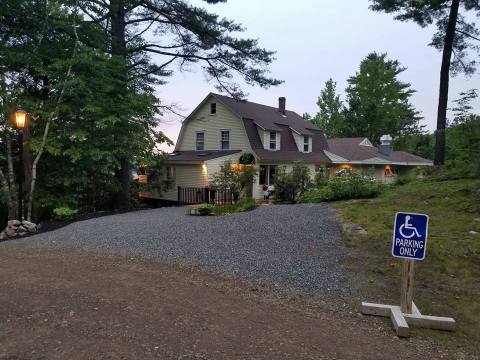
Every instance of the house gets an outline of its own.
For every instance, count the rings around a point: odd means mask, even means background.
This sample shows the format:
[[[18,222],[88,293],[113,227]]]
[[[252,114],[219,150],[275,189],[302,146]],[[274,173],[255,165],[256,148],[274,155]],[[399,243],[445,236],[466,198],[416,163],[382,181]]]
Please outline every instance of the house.
[[[277,108],[246,101],[239,101],[226,96],[210,93],[183,122],[174,152],[168,154],[166,176],[170,184],[169,189],[160,196],[161,200],[178,201],[178,188],[198,188],[207,187],[212,176],[226,160],[236,164],[243,153],[254,154],[257,173],[253,188],[253,196],[258,199],[263,198],[264,187],[274,185],[275,181],[275,173],[279,166],[284,166],[288,172],[294,161],[302,160],[307,163],[313,178],[318,171],[328,170],[329,177],[344,168],[372,169],[379,180],[388,181],[396,175],[410,170],[418,166],[432,166],[431,161],[404,152],[392,151],[390,137],[382,138],[382,143],[377,149],[367,138],[326,139],[323,131],[304,119],[299,114],[286,109],[286,100],[283,96],[279,99]]]

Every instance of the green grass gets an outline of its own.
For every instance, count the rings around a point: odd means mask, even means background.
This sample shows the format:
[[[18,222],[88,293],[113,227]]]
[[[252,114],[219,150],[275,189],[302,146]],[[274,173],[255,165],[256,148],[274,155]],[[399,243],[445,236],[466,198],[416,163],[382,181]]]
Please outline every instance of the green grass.
[[[357,269],[363,272],[370,288],[377,291],[376,295],[390,301],[394,300],[398,297],[400,261],[390,256],[394,216],[397,211],[424,213],[428,214],[430,218],[426,257],[424,261],[416,263],[415,286],[415,300],[423,313],[441,316],[454,316],[459,324],[456,335],[436,332],[434,336],[439,336],[443,339],[464,340],[473,345],[474,351],[480,353],[480,200],[478,193],[480,188],[480,181],[463,179],[448,181],[416,181],[385,190],[379,197],[374,199],[345,201],[336,203],[345,221],[357,224],[369,230],[367,236],[346,236],[346,240],[354,255],[357,265]],[[473,230],[479,234],[468,234]],[[378,299],[368,298],[373,301]]]
[[[253,209],[257,206],[256,201],[253,199],[243,199],[245,200],[241,200],[235,204],[229,205],[221,205],[223,206],[216,205],[214,206],[213,213],[216,215],[224,215],[236,213],[243,212]]]

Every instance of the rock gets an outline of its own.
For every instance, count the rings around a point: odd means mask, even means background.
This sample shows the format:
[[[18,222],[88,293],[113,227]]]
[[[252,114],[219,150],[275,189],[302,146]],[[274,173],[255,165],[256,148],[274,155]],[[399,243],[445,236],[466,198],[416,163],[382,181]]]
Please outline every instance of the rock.
[[[30,234],[26,231],[21,231],[16,233],[18,234],[16,235],[20,236],[24,236],[28,234]]]
[[[8,227],[17,227],[21,225],[21,222],[18,220],[9,220],[7,224]]]
[[[37,225],[31,222],[27,221],[23,221],[22,224],[22,225],[27,231],[32,233],[37,232]]]
[[[480,222],[480,218],[474,218],[474,221],[479,222]]]
[[[26,228],[22,225],[20,226],[15,230],[20,233],[23,232],[28,232],[27,228]]]
[[[472,230],[468,232],[470,233],[468,234],[472,235],[476,235],[479,233],[473,230]]]
[[[6,235],[5,231],[1,231],[3,232],[0,232],[0,241],[6,240],[7,239],[7,235]]]
[[[348,234],[355,234],[366,235],[368,234],[367,230],[359,226],[354,224],[344,223],[342,226],[343,231]]]
[[[11,227],[7,227],[5,231],[6,235],[9,237],[13,237],[17,236],[17,233],[15,229]]]

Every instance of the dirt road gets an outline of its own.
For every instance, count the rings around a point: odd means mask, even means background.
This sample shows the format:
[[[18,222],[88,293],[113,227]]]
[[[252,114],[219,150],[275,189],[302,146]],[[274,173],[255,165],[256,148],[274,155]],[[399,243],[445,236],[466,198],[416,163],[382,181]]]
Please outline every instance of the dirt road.
[[[191,269],[183,269],[137,258],[106,256],[75,250],[40,249],[21,245],[2,243],[0,247],[0,359],[390,359],[447,358],[446,352],[441,347],[418,336],[405,341],[396,338],[387,320],[363,317],[347,307],[335,311],[321,304],[294,294],[275,294],[264,288],[223,276],[204,273]]]

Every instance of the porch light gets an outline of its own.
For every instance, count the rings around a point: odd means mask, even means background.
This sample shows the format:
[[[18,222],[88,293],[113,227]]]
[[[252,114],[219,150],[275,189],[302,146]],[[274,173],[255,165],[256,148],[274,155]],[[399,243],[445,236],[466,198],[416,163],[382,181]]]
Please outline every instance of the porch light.
[[[28,114],[24,111],[19,109],[15,113],[15,118],[16,126],[19,128],[24,128],[25,126],[26,118],[26,114]]]

